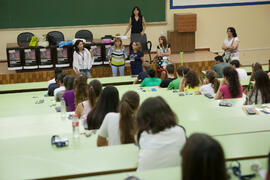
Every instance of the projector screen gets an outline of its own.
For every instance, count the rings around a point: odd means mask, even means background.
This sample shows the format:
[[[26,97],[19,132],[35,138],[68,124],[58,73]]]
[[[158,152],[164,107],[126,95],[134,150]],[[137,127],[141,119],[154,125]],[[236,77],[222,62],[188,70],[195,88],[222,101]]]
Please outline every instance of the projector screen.
[[[178,9],[193,8],[197,8],[212,7],[231,6],[235,6],[250,5],[269,4],[270,4],[270,1],[262,0],[236,0],[238,1],[232,0],[170,0],[170,8],[173,9]]]

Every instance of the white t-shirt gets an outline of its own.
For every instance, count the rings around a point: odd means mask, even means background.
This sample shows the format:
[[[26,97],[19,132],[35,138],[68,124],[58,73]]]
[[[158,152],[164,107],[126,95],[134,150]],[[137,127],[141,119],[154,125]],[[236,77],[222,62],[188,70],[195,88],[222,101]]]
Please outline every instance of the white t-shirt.
[[[108,113],[105,117],[101,126],[99,130],[98,131],[98,135],[108,139],[108,144],[111,145],[119,145],[121,144],[120,133],[119,125],[120,119],[120,113]]]
[[[233,38],[229,41],[227,37],[224,41],[225,46],[232,46],[234,42],[236,42],[237,40],[238,44],[240,41],[238,37],[234,37],[236,38]],[[239,43],[238,45],[235,50],[229,52],[231,52],[231,60],[239,60],[239,51],[238,49]],[[225,53],[228,52],[230,51],[225,51]]]
[[[209,84],[206,84],[202,86],[201,85],[199,92],[200,90],[200,93],[204,95],[205,94],[211,94],[213,97],[215,94],[215,93],[211,83],[207,83]]]
[[[94,58],[91,55],[89,51],[88,51],[85,47],[83,51],[78,53],[75,51],[74,50],[73,57],[73,68],[75,72],[75,67],[80,70],[81,69],[89,69],[87,70],[91,69],[92,66],[94,62]]]
[[[176,126],[171,128],[167,129],[156,134],[148,133],[144,131],[141,135],[139,141],[140,148],[139,152],[139,156],[138,165],[137,171],[147,170],[148,169],[163,168],[176,166],[180,166],[180,152],[184,145],[186,141],[185,131],[181,126]]]
[[[65,91],[65,86],[60,86],[60,87],[55,89],[54,91],[54,95],[55,101],[57,97],[57,93],[63,91]]]
[[[240,82],[242,80],[248,80],[247,72],[243,69],[239,68],[236,68],[236,70],[238,73],[239,78]]]

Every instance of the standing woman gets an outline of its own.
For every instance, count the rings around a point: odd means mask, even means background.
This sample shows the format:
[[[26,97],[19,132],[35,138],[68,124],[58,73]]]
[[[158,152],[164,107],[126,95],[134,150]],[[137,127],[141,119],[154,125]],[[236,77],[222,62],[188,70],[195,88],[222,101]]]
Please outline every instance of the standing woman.
[[[90,71],[91,68],[93,64],[94,60],[92,53],[90,53],[85,47],[84,49],[83,41],[81,40],[77,40],[74,45],[75,49],[75,50],[73,54],[73,68],[76,74],[84,73],[89,77],[91,76]]]
[[[142,46],[143,51],[144,50],[148,49],[146,47],[146,33],[145,35],[146,25],[145,18],[142,16],[140,8],[136,6],[136,7],[133,8],[132,13],[132,14],[129,20],[129,24],[126,31],[124,35],[126,35],[129,31],[131,28],[131,43],[134,42],[140,42]]]
[[[224,49],[223,60],[227,62],[231,62],[233,60],[239,60],[239,52],[238,48],[240,40],[239,39],[237,36],[237,34],[235,28],[231,27],[228,27],[227,29],[227,33],[228,37],[224,40],[224,42],[222,46],[223,51]]]

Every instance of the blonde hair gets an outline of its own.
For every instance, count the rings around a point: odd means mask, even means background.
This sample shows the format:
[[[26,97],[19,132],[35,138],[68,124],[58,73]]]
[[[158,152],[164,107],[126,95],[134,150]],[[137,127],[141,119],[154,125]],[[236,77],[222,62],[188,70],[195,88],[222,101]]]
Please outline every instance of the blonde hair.
[[[120,43],[120,47],[119,48],[122,49],[123,49],[123,47],[122,43],[123,45],[122,40],[121,38],[115,38],[114,43],[114,48],[117,48],[116,46],[116,42],[119,41]]]

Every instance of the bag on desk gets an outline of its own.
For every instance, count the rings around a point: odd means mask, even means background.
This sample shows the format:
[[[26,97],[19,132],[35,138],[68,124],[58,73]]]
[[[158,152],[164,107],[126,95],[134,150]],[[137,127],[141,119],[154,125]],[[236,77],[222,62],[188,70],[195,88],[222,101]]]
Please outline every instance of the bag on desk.
[[[29,44],[29,47],[36,47],[38,42],[38,38],[36,36],[32,36],[31,40]]]

